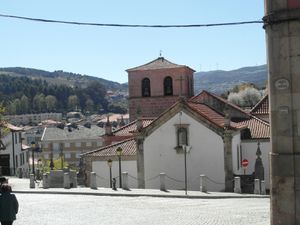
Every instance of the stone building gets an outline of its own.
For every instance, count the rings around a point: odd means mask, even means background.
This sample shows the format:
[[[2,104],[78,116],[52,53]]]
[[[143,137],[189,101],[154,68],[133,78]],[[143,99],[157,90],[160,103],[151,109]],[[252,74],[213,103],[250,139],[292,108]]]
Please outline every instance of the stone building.
[[[182,96],[186,98],[190,98],[194,95],[193,88],[193,74],[195,71],[187,66],[175,64],[162,57],[160,57],[144,65],[133,68],[127,70],[128,74],[129,102],[129,112],[130,122],[136,119],[138,115],[145,117],[157,117],[177,101],[179,96]]]
[[[94,125],[87,125],[85,126],[73,124],[68,124],[67,126],[51,127],[46,127],[43,132],[41,140],[42,153],[42,157],[47,160],[54,160],[58,159],[63,156],[63,159],[67,162],[72,166],[78,167],[80,160],[80,154],[84,153],[103,146],[103,140],[100,136],[104,134],[104,129],[98,126]]]

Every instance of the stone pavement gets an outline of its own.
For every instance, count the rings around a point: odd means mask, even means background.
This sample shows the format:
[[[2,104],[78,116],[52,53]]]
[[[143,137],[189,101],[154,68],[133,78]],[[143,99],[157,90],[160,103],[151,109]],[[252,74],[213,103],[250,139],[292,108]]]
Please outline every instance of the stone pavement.
[[[158,190],[142,190],[134,189],[130,191],[120,190],[116,191],[106,188],[99,188],[95,190],[88,188],[58,189],[60,188],[45,189],[37,187],[34,189],[29,189],[29,180],[10,177],[8,182],[11,184],[19,202],[20,208],[15,225],[96,225],[190,225],[265,225],[270,224],[270,203],[269,196],[236,194],[232,193],[205,193],[189,191],[186,197],[184,191],[176,191],[162,192]]]
[[[61,194],[84,195],[112,196],[122,196],[135,197],[144,196],[151,197],[188,198],[218,199],[225,198],[269,198],[269,195],[240,194],[235,193],[217,192],[209,192],[205,193],[198,191],[188,191],[186,196],[184,190],[168,190],[167,192],[154,189],[138,189],[124,190],[119,188],[115,191],[109,188],[100,187],[96,189],[92,189],[87,187],[81,187],[68,189],[60,188],[55,188],[43,189],[41,184],[36,184],[36,188],[29,188],[29,179],[21,179],[13,177],[9,177],[9,182],[12,187],[13,191],[17,193],[24,193],[47,194]]]

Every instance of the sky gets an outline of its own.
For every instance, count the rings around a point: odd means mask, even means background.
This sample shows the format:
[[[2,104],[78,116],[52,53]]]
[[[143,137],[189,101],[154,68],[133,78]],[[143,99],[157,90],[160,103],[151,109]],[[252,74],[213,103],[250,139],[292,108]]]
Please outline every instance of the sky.
[[[161,55],[173,63],[189,66],[196,71],[225,70],[232,70],[247,66],[261,65],[266,63],[266,55],[265,32],[261,24],[252,24],[237,26],[207,27],[199,28],[170,28],[166,29],[144,28],[125,28],[71,25],[36,22],[0,17],[0,53],[0,67],[26,67],[51,71],[60,70],[94,76],[122,83],[127,82],[127,69],[148,63]],[[0,9],[0,14],[55,20],[101,23],[161,25],[188,24],[204,24],[261,20],[264,15],[264,2],[260,0],[183,0],[88,0],[84,1],[64,0],[1,0]]]

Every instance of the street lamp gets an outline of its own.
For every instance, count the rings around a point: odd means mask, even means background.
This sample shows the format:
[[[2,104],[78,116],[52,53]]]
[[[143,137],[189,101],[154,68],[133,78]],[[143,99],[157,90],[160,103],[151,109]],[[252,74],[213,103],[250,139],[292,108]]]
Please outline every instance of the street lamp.
[[[110,188],[112,188],[112,162],[114,162],[110,159],[108,159],[107,162],[109,168],[109,172],[110,176],[109,175],[110,179]]]
[[[118,157],[119,163],[119,178],[120,188],[122,188],[122,183],[121,168],[121,162],[122,148],[120,147],[118,147],[116,151]]]
[[[34,157],[34,153],[36,146],[35,142],[33,140],[31,143],[32,157],[32,172],[34,176],[35,179],[35,172]]]
[[[185,195],[187,195],[187,164],[186,160],[187,146],[186,145],[182,145],[182,146],[184,153],[184,160],[185,174]]]

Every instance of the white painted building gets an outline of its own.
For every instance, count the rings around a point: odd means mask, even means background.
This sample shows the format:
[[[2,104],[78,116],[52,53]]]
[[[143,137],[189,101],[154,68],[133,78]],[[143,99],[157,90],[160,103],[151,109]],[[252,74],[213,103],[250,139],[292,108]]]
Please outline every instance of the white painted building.
[[[114,132],[111,136],[103,137],[113,143],[118,139],[118,142],[83,155],[87,164],[87,171],[93,171],[98,174],[97,181],[99,186],[109,187],[109,169],[107,163],[108,158],[114,159],[112,170],[113,177],[118,177],[118,163],[116,153],[118,147],[123,148],[122,163],[122,171],[129,172],[129,187],[134,188],[139,187],[138,182],[142,179],[145,183],[144,188],[160,189],[159,173],[166,173],[166,189],[184,189],[185,173],[185,165],[183,145],[187,145],[189,150],[186,156],[188,190],[200,190],[199,177],[202,173],[207,176],[207,186],[209,191],[223,191],[225,187],[225,179],[226,171],[225,166],[226,157],[224,153],[226,148],[231,147],[232,174],[237,175],[253,175],[257,149],[259,141],[261,150],[267,189],[269,185],[269,168],[268,155],[270,151],[269,130],[269,124],[245,112],[239,108],[220,98],[207,92],[203,93],[187,101],[180,101],[150,123],[145,123],[145,120],[135,121]],[[230,121],[218,108],[224,108],[224,104],[228,108],[231,116],[231,121],[226,126],[226,120]],[[243,168],[241,164],[243,159],[247,159],[249,164],[248,168]],[[226,143],[226,130],[230,132],[230,144]],[[126,140],[119,141],[122,134]],[[139,151],[143,153],[142,161]],[[185,135],[180,134],[182,128]],[[137,171],[144,171],[143,175]]]
[[[9,124],[4,124],[1,130],[1,142],[0,159],[0,163],[2,175],[11,175],[24,176],[28,176],[29,172],[29,153],[28,148],[22,148],[22,133],[23,129]]]

